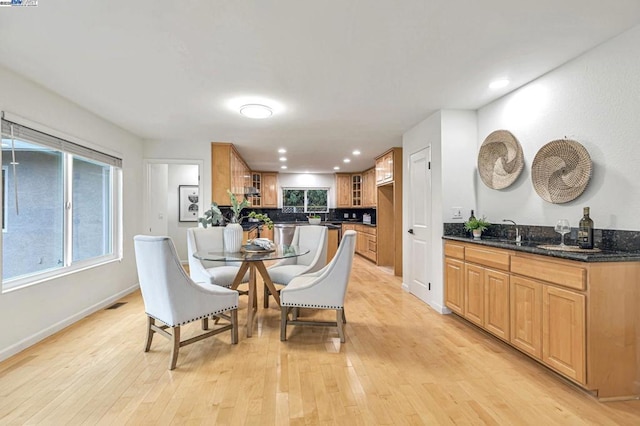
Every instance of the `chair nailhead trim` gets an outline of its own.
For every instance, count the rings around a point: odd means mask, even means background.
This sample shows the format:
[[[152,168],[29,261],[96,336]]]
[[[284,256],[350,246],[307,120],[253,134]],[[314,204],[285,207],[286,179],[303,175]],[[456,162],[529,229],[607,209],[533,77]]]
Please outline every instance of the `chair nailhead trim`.
[[[223,309],[218,310],[214,312],[204,315],[185,321],[178,324],[167,324],[167,325],[171,327],[176,327],[174,326],[179,325],[181,326],[189,323],[195,321],[213,316],[220,313],[226,312],[231,310],[238,309],[238,308],[237,304],[235,306]],[[166,324],[167,323],[166,322],[147,313],[147,315],[160,321]]]
[[[281,306],[297,307],[310,308],[334,309],[341,309],[344,307],[342,306],[321,305],[309,304],[288,304],[281,301]]]

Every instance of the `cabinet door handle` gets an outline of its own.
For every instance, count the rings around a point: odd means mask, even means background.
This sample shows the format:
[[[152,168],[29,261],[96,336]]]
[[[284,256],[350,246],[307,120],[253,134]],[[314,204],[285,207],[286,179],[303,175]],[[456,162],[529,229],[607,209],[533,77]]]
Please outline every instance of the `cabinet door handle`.
[[[409,229],[408,232],[408,233],[413,234],[414,234],[414,233],[413,229]]]

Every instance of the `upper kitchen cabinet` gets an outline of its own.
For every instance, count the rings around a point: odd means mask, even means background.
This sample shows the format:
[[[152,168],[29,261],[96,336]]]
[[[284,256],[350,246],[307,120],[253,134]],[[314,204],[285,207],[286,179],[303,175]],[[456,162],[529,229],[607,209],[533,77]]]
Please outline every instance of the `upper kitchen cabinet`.
[[[391,148],[390,150],[376,158],[375,168],[376,174],[376,185],[383,185],[394,181],[395,176],[397,176],[399,171],[398,167],[401,166],[401,158],[402,160],[401,148]],[[395,162],[397,159],[397,166]]]
[[[367,170],[362,173],[362,207],[369,208],[375,208],[377,204],[376,178],[375,173],[375,167]]]
[[[212,188],[212,201],[217,203],[222,206],[230,206],[230,198],[226,191],[228,189],[239,198],[244,197],[245,191],[245,187],[249,187],[252,183],[252,175],[249,168],[231,143],[225,143],[211,142]]]
[[[336,208],[352,208],[352,183],[351,174],[337,173],[336,176]]]
[[[277,208],[277,173],[273,172],[258,172],[254,171],[252,174],[252,186],[258,190],[260,196],[254,196],[250,197],[252,207],[273,208]]]

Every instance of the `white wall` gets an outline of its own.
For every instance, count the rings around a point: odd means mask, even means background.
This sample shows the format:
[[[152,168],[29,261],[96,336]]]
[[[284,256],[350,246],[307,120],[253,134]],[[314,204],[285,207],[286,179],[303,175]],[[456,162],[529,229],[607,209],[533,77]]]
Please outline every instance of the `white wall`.
[[[438,312],[445,312],[443,288],[442,248],[443,222],[455,221],[450,218],[450,207],[462,207],[464,212],[475,207],[475,195],[472,183],[474,179],[474,160],[464,153],[475,152],[477,138],[476,115],[474,111],[451,110],[442,110],[426,119],[403,135],[403,176],[410,176],[408,168],[410,155],[430,145],[431,149],[431,171],[432,189],[431,212],[431,259],[425,259],[426,276],[431,284],[431,289],[427,303]],[[403,270],[412,271],[410,251],[410,234],[403,232]],[[409,224],[409,210],[406,206],[410,196],[410,181],[406,178],[403,190],[403,215],[404,223]],[[403,288],[408,288],[408,276],[406,271],[403,279]]]
[[[179,257],[184,263],[188,262],[186,229],[199,226],[197,222],[179,222],[178,185],[198,185],[198,166],[186,164],[168,164],[168,171],[167,209],[168,215],[167,226],[168,224],[168,234],[173,240]],[[202,215],[201,211],[198,216]],[[202,203],[200,207],[202,210]]]
[[[511,131],[523,146],[526,169],[511,187],[498,191],[490,189],[480,182],[477,189],[478,209],[492,221],[500,221],[506,217],[519,223],[552,226],[559,218],[568,218],[575,227],[582,215],[582,206],[589,206],[596,228],[640,230],[640,224],[637,218],[640,212],[640,89],[640,25],[605,43],[520,89],[478,110],[479,145],[492,130],[503,129]],[[575,200],[564,204],[551,204],[541,199],[532,187],[530,169],[536,152],[548,142],[565,137],[579,142],[587,149],[593,162],[592,177],[584,193]]]
[[[124,212],[123,227],[124,239],[122,260],[40,283],[32,286],[0,294],[0,322],[5,325],[0,336],[0,359],[4,359],[48,336],[83,317],[109,304],[137,288],[137,278],[133,248],[133,236],[141,230],[142,191],[142,143],[138,138],[51,92],[26,80],[5,68],[0,67],[0,110],[7,111],[50,128],[89,142],[94,146],[101,146],[109,153],[117,153],[123,160]]]

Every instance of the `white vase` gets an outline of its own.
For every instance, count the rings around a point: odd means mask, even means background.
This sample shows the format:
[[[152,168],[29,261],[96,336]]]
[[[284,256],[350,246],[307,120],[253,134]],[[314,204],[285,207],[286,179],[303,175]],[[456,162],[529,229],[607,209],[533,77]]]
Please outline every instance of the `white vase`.
[[[481,239],[481,235],[482,231],[479,229],[475,229],[471,232],[473,232],[473,238],[477,240]]]
[[[243,236],[243,230],[242,226],[238,223],[230,223],[226,225],[223,233],[224,247],[224,251],[229,252],[239,252],[241,248]]]

